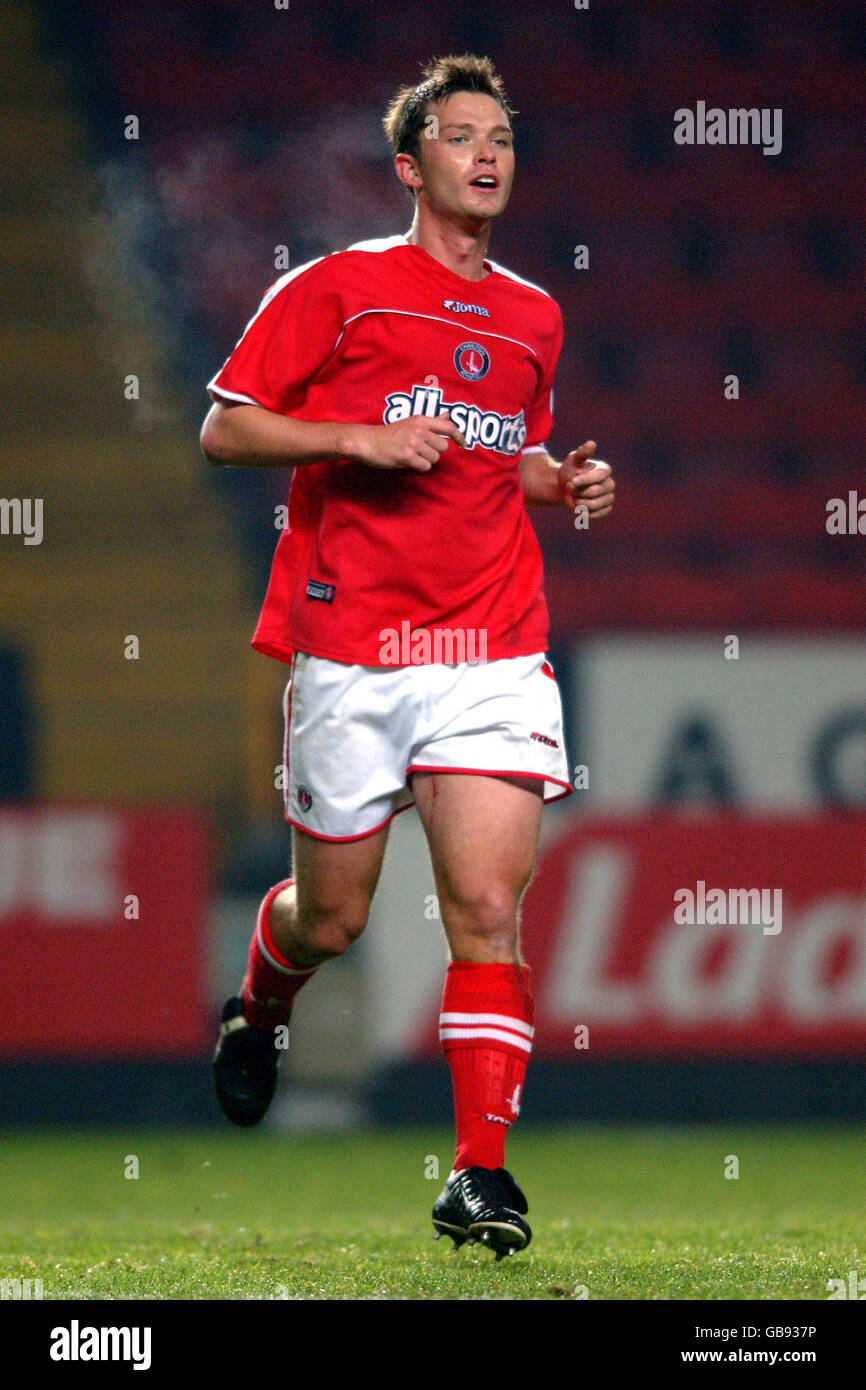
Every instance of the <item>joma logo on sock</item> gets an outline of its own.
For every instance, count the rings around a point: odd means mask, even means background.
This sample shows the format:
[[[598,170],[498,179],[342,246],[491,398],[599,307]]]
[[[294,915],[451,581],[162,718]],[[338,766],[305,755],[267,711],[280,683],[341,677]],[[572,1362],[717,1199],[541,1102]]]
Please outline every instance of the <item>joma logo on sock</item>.
[[[148,1327],[103,1327],[87,1326],[81,1327],[77,1319],[73,1319],[69,1327],[59,1326],[51,1330],[50,1358],[56,1361],[132,1361],[134,1370],[148,1370],[151,1365],[151,1347],[152,1329]]]
[[[705,101],[697,101],[695,112],[688,108],[680,108],[674,112],[674,141],[680,145],[762,145],[764,155],[777,155],[782,149],[782,108],[735,108],[727,110],[713,107],[708,109]]]

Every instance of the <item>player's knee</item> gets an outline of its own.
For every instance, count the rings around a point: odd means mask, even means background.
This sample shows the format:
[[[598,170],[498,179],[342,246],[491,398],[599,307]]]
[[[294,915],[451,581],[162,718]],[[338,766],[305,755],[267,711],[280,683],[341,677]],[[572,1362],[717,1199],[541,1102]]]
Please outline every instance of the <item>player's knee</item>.
[[[306,914],[299,914],[298,927],[311,948],[324,955],[332,957],[342,955],[363,932],[367,924],[369,913],[369,904],[364,899],[355,902],[347,901],[334,908],[314,910]]]
[[[465,892],[459,895],[446,906],[445,917],[446,926],[451,922],[460,935],[480,947],[486,946],[500,948],[511,945],[517,937],[517,899],[512,889],[507,885],[487,884],[473,892]]]
[[[362,921],[357,916],[342,918],[328,925],[326,929],[328,948],[338,954],[343,954],[363,932],[366,926],[366,915]]]

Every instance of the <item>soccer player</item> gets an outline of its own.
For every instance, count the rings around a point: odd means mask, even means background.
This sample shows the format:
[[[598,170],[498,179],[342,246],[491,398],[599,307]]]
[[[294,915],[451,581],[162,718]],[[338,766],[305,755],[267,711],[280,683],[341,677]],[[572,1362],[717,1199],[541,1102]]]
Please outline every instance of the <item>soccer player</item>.
[[[592,464],[592,439],[557,463],[547,452],[554,374],[562,341],[561,312],[546,292],[486,258],[491,224],[507,208],[514,174],[512,110],[489,59],[465,55],[434,60],[417,86],[400,89],[384,118],[398,177],[414,199],[414,218],[407,234],[358,243],[293,269],[272,286],[229,358],[207,387],[214,402],[201,431],[203,453],[215,465],[292,466],[288,527],[281,533],[253,647],[291,666],[286,695],[286,817],[292,827],[293,878],[273,885],[260,906],[241,994],[226,1003],[214,1062],[216,1089],[225,1115],[240,1126],[261,1120],[274,1093],[279,1055],[274,1031],[288,1021],[296,994],[323,963],[342,954],[365,928],[394,814],[415,803],[426,832],[449,955],[439,1032],[452,1076],[457,1144],[453,1169],[433,1210],[434,1234],[487,1243],[499,1258],[528,1246],[527,1200],[504,1164],[505,1132],[517,1116],[534,1029],[529,970],[518,953],[519,904],[533,872],[543,802],[571,793],[557,684],[545,654],[548,632],[540,549],[525,508],[529,505],[583,506],[594,520],[610,513],[614,485],[607,464]]]

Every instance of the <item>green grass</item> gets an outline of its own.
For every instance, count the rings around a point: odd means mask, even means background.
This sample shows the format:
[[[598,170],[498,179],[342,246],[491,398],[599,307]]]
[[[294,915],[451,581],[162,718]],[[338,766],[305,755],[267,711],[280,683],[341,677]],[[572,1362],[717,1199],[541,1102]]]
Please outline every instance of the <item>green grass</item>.
[[[866,1169],[866,1131],[841,1127],[515,1130],[509,1139],[509,1164],[528,1193],[534,1238],[528,1252],[498,1263],[478,1246],[452,1251],[450,1241],[433,1242],[428,1212],[451,1163],[450,1137],[439,1130],[302,1139],[239,1131],[190,1134],[46,1132],[6,1137],[0,1158],[0,1276],[42,1278],[45,1298],[129,1299],[342,1298],[570,1298],[613,1299],[827,1299],[827,1278],[845,1278],[852,1268],[866,1275],[866,1235],[862,1175]],[[726,1155],[739,1157],[739,1179],[724,1178]],[[424,1178],[429,1155],[438,1157],[441,1181]],[[124,1178],[126,1156],[138,1157],[140,1177]]]

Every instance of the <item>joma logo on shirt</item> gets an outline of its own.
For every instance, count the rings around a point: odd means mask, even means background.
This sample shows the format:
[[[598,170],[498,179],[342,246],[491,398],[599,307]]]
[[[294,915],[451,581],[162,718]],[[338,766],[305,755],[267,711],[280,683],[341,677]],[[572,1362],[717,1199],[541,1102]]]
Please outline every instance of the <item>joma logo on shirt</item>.
[[[481,316],[490,317],[489,310],[481,306],[454,300],[447,300],[443,302],[443,307],[455,313],[473,313]]]
[[[523,411],[513,416],[504,416],[492,411],[482,411],[476,406],[463,402],[449,403],[444,401],[441,389],[424,385],[414,385],[410,394],[405,392],[395,392],[387,396],[383,419],[386,424],[392,424],[415,415],[434,417],[445,411],[462,432],[468,449],[473,449],[478,442],[484,447],[509,455],[517,454],[525,443],[526,429]]]

